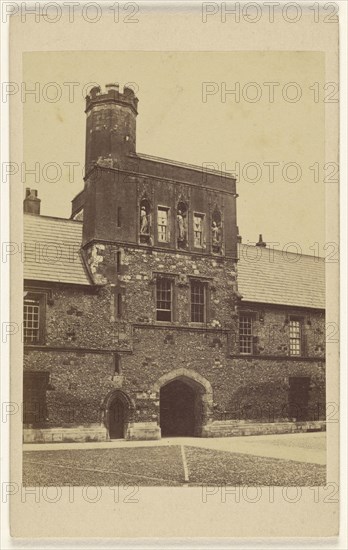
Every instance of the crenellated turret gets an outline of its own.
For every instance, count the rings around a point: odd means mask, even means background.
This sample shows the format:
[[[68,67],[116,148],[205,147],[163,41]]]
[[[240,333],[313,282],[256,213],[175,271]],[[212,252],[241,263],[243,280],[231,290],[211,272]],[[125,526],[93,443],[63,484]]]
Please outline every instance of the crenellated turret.
[[[126,158],[129,153],[136,153],[136,121],[138,100],[131,88],[125,87],[121,93],[118,85],[113,83],[105,85],[105,92],[99,86],[92,88],[86,98],[86,113],[87,117],[86,130],[86,175],[96,163],[104,166],[122,168],[126,165]]]

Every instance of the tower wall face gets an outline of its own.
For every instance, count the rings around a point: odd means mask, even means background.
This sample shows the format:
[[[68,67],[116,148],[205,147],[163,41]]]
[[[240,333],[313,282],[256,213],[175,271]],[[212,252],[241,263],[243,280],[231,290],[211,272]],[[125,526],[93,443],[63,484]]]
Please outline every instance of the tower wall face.
[[[117,85],[108,85],[104,94],[99,88],[93,88],[86,100],[86,157],[85,162],[87,174],[96,162],[97,163],[119,168],[124,166],[126,156],[131,153],[135,153],[136,147],[136,127],[137,105],[138,101],[131,89],[125,88],[123,93],[120,93]]]
[[[138,245],[145,250],[149,249],[174,251],[178,254],[192,254],[202,256],[211,256],[216,259],[227,258],[237,259],[237,234],[235,192],[222,189],[216,189],[180,181],[169,181],[164,178],[136,174],[132,171],[111,169],[97,166],[86,180],[84,192],[84,206],[83,247],[89,246],[93,242]]]
[[[110,165],[114,167],[122,167],[125,155],[135,152],[136,134],[136,116],[130,107],[126,107],[115,103],[101,103],[96,105],[87,113],[86,134],[86,168],[91,167],[99,161]]]
[[[212,419],[213,409],[211,380],[213,371],[222,367],[228,354],[230,332],[236,333],[236,310],[238,299],[236,280],[237,237],[235,180],[231,177],[223,179],[216,173],[206,174],[198,168],[137,156],[135,149],[135,106],[109,100],[109,94],[95,94],[87,105],[86,162],[98,164],[87,175],[83,200],[83,254],[94,284],[103,287],[110,297],[108,339],[112,338],[114,347],[122,357],[122,373],[111,377],[111,386],[115,384],[133,398],[138,410],[131,416],[128,438],[156,438],[159,433],[160,380],[164,377],[176,376],[187,384],[195,394],[195,435],[201,435],[204,426]],[[165,348],[168,352],[162,357]]]

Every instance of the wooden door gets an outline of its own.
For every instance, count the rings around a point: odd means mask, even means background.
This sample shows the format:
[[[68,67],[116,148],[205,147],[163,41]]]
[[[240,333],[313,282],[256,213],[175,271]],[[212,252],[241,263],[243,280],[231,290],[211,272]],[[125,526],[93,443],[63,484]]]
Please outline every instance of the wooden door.
[[[124,429],[125,415],[124,406],[120,399],[115,399],[112,403],[109,410],[109,431],[110,439],[119,439],[124,438]]]

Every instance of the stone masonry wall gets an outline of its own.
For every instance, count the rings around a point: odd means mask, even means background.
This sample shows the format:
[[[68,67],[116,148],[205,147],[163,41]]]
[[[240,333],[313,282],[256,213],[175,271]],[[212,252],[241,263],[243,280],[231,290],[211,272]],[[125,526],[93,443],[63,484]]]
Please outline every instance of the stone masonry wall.
[[[50,372],[50,389],[47,393],[49,425],[56,426],[64,424],[82,424],[103,421],[103,403],[110,392],[119,387],[136,402],[136,419],[143,421],[158,420],[159,406],[159,395],[154,389],[155,383],[162,375],[183,367],[204,377],[212,384],[214,405],[211,418],[215,420],[233,419],[237,420],[274,421],[288,419],[289,376],[305,376],[311,379],[309,407],[314,420],[325,418],[325,371],[323,362],[281,360],[231,359],[227,353],[227,337],[216,331],[198,332],[146,327],[135,329],[133,353],[122,355],[120,374],[115,374],[112,355],[74,352],[31,351],[25,355],[25,368],[29,370],[42,370]]]
[[[33,351],[25,352],[24,361],[24,369],[32,371],[45,371],[50,373],[50,388],[47,392],[48,426],[67,426],[81,424],[97,423],[102,421],[102,401],[110,391],[114,389],[115,385],[113,381],[114,374],[113,359],[111,355],[75,352],[53,351]]]
[[[240,356],[238,348],[236,306],[238,301],[233,264],[220,259],[196,257],[188,254],[163,253],[121,248],[121,267],[113,286],[107,285],[94,292],[80,288],[61,286],[53,288],[46,314],[47,331],[45,344],[38,350],[26,348],[24,369],[50,371],[50,389],[47,393],[49,426],[101,423],[105,422],[105,401],[110,392],[121,388],[135,403],[134,420],[151,422],[158,421],[159,407],[159,392],[154,390],[154,385],[161,376],[181,368],[198,373],[211,383],[213,391],[213,404],[210,420],[236,419],[267,422],[288,419],[289,376],[310,377],[310,408],[319,419],[325,416],[324,322],[322,312],[302,312],[306,334],[306,358],[290,358],[288,349],[289,337],[287,320],[292,309],[265,307],[259,317],[260,306],[248,304],[248,309],[255,311],[254,331],[258,338],[256,356]],[[168,273],[173,276],[175,291],[175,319],[173,323],[156,323],[155,292],[155,273]],[[205,279],[209,288],[209,316],[205,325],[190,324],[189,285],[190,276]],[[123,297],[123,312],[120,320],[115,313],[115,295],[119,291]],[[115,353],[120,355],[119,372],[115,371]]]
[[[257,304],[246,305],[241,302],[240,311],[253,312],[253,329],[257,339],[254,345],[254,355],[258,355],[289,356],[290,350],[289,341],[290,335],[289,320],[292,316],[301,320],[302,341],[303,355],[308,357],[324,359],[325,355],[325,313],[322,311],[316,311],[296,308],[286,307],[265,306]]]
[[[146,249],[140,250],[129,249],[128,251],[122,250],[122,265],[119,279],[124,289],[124,318],[131,322],[140,323],[156,322],[156,303],[155,299],[156,283],[156,275],[161,274],[173,277],[174,285],[174,325],[190,327],[190,277],[206,282],[208,287],[207,296],[209,304],[207,310],[207,325],[214,326],[218,322],[221,327],[231,326],[234,317],[237,300],[236,289],[235,265],[230,261],[219,259],[176,253],[153,252],[149,254]]]
[[[70,285],[55,285],[51,287],[51,293],[46,310],[46,328],[44,345],[49,346],[69,346],[73,348],[93,348],[109,350],[132,350],[131,325],[137,323],[156,323],[156,278],[158,274],[168,275],[173,279],[174,295],[174,317],[173,326],[190,327],[190,279],[194,278],[207,283],[208,316],[204,327],[231,328],[235,322],[237,301],[235,267],[233,263],[220,259],[180,254],[154,252],[150,254],[145,250],[119,248],[111,252],[101,248],[100,253],[101,262],[110,279],[113,270],[113,283],[91,289]],[[122,296],[122,314],[118,317],[116,300],[119,292]],[[114,259],[119,251],[122,265],[116,270]],[[35,292],[35,286],[29,286]]]
[[[274,359],[260,360],[254,359],[235,359],[229,363],[230,367],[223,377],[224,381],[219,390],[220,398],[218,408],[215,412],[215,419],[254,420],[260,422],[271,422],[290,419],[289,402],[289,377],[310,377],[309,404],[309,414],[312,420],[325,419],[325,367],[323,361],[299,361]]]

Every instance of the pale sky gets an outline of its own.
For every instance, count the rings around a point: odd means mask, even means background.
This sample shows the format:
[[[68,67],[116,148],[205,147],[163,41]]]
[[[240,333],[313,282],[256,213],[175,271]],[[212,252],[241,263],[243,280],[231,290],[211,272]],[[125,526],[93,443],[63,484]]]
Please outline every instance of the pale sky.
[[[37,86],[39,97],[28,95],[23,102],[24,116],[24,160],[28,170],[39,162],[40,182],[35,184],[34,176],[27,176],[23,187],[38,188],[42,215],[69,217],[71,212],[71,200],[83,187],[82,173],[85,149],[85,104],[83,93],[91,82],[98,83],[103,87],[106,83],[119,82],[121,88],[126,83],[133,83],[139,99],[137,125],[137,152],[194,164],[213,163],[220,169],[239,172],[237,179],[237,217],[240,233],[245,243],[256,243],[260,232],[266,242],[279,242],[278,249],[291,242],[298,242],[303,253],[313,254],[312,246],[317,241],[321,251],[325,238],[325,192],[323,180],[325,146],[324,101],[314,101],[315,86],[323,87],[325,75],[325,54],[317,52],[134,52],[25,52],[23,60],[23,80],[28,89]],[[46,181],[55,177],[55,170],[44,167],[56,162],[63,171],[57,182]],[[77,163],[73,181],[69,182],[68,169],[63,162]],[[293,163],[299,165],[302,174],[298,182],[290,182],[296,175]],[[212,94],[202,101],[203,83],[207,83]],[[237,82],[240,88],[240,98],[224,92],[236,87]],[[274,182],[270,181],[271,163],[274,167]],[[296,102],[287,101],[284,96],[291,100],[296,94],[301,98]],[[270,102],[270,91],[273,86],[275,100]],[[262,94],[258,101],[253,102],[256,93]],[[260,176],[259,182],[249,181]],[[74,87],[63,83],[77,83]],[[319,182],[315,174],[319,168]]]

